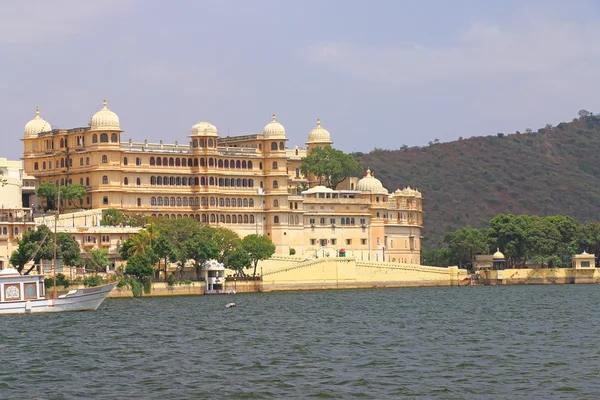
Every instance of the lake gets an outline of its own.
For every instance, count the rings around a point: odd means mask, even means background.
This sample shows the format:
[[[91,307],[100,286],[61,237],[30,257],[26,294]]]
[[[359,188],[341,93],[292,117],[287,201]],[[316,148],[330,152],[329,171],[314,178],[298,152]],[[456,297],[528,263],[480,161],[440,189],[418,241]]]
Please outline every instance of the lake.
[[[97,312],[67,313],[0,317],[0,398],[57,399],[83,398],[100,399],[128,398],[162,399],[203,398],[267,399],[278,398],[420,398],[460,399],[527,398],[595,398],[600,392],[600,311],[600,285],[550,285],[542,286],[455,287],[258,293],[236,295],[106,300]],[[237,308],[224,308],[227,302],[236,302]]]

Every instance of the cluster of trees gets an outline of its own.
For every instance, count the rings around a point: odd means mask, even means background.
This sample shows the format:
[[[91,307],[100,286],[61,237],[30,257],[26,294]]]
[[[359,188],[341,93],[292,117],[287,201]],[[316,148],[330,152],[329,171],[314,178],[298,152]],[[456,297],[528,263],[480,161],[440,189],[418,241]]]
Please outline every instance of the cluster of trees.
[[[319,180],[319,184],[335,189],[338,184],[348,177],[360,174],[362,171],[362,166],[352,155],[346,154],[327,145],[323,147],[316,147],[311,149],[306,157],[302,159],[301,172],[306,176],[313,175]]]
[[[101,221],[101,226],[123,226],[140,227],[144,227],[148,224],[149,220],[146,216],[139,214],[132,214],[124,215],[120,210],[113,208],[103,210],[103,213]]]
[[[54,236],[48,227],[44,225],[40,225],[36,230],[24,233],[23,237],[19,242],[19,247],[11,254],[10,263],[21,273],[27,275],[43,260],[49,260],[53,259],[54,253]],[[104,270],[109,263],[108,252],[103,249],[93,249],[83,253],[77,241],[70,235],[66,233],[58,233],[56,236],[56,257],[61,260],[63,265],[77,267],[82,267],[85,265],[87,269],[93,272],[98,272]],[[27,268],[26,265],[33,260],[33,265]]]
[[[124,242],[120,250],[121,256],[127,262],[125,273],[142,283],[148,282],[151,278],[156,264],[164,271],[164,280],[168,280],[167,267],[170,263],[176,263],[181,271],[186,264],[193,266],[198,276],[206,261],[213,259],[217,260],[233,271],[239,276],[245,276],[245,268],[254,267],[253,275],[256,275],[256,268],[259,261],[271,257],[275,251],[275,246],[268,237],[254,234],[246,236],[242,239],[234,232],[226,228],[203,225],[191,218],[165,219],[154,220],[144,229]]]
[[[46,205],[45,209],[55,209],[59,191],[58,187],[50,182],[45,182],[40,184],[36,192],[38,196],[45,199]],[[70,206],[74,200],[83,200],[87,193],[85,186],[78,184],[72,184],[60,187],[60,195],[61,199],[65,199]]]
[[[488,229],[479,229],[468,227],[463,228],[445,235],[444,242],[448,246],[440,250],[424,251],[422,255],[422,264],[427,265],[441,266],[456,265],[472,269],[477,254],[492,254],[498,247],[506,257],[508,267],[525,267],[528,263],[538,265],[542,267],[566,267],[570,266],[572,255],[586,250],[597,255],[600,251],[600,223],[595,222],[579,223],[571,217],[559,215],[544,217],[525,215],[500,214],[490,220]]]

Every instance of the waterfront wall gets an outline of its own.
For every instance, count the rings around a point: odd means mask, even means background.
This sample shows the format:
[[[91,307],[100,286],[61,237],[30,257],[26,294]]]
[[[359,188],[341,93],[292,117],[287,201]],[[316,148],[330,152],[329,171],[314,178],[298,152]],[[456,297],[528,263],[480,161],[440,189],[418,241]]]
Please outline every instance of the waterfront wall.
[[[276,256],[259,264],[263,276],[262,289],[263,291],[359,288],[421,286],[457,286],[459,281],[467,275],[467,271],[452,267],[443,268],[423,266],[419,265],[366,261],[359,261],[352,257],[342,258],[325,258],[305,260],[297,257]]]
[[[502,271],[480,271],[481,283],[490,285],[503,284],[572,284],[595,283],[600,283],[600,269],[592,268],[586,269],[564,268],[548,268],[544,269],[506,269]]]
[[[153,282],[151,292],[150,294],[144,294],[144,297],[154,297],[188,295],[203,295],[205,288],[205,282],[199,281],[193,281],[189,284],[186,284],[169,286],[164,282]],[[256,292],[261,291],[261,282],[257,280],[251,281],[234,281],[228,279],[226,289],[231,290],[235,289],[237,293]],[[124,287],[120,288],[116,288],[109,294],[108,298],[129,298],[133,297],[131,289],[128,287]]]

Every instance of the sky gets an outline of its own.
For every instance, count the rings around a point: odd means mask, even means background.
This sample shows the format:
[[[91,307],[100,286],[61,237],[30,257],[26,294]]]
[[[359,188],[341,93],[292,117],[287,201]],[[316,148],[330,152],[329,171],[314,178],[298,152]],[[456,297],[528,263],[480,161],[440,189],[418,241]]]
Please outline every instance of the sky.
[[[596,79],[600,62],[600,2],[589,0],[446,0],[338,1],[196,0],[192,1],[118,0],[86,1],[74,0],[0,1],[0,157],[21,158],[23,129],[39,105],[41,117],[60,129],[85,126],[106,98],[109,108],[118,114],[123,131],[122,140],[188,143],[191,126],[203,119],[217,125],[221,136],[260,133],[273,112],[286,129],[290,147],[303,146],[318,117],[330,132],[335,147],[347,152],[425,145],[436,139],[445,142],[468,137],[522,131],[573,119],[581,108],[600,113],[600,79]]]

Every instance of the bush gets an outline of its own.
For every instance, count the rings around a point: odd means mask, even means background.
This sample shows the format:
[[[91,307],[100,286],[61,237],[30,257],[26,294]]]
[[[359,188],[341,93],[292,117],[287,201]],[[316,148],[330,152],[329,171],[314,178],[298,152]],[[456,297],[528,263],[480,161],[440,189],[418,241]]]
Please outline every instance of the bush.
[[[69,282],[65,275],[61,273],[57,273],[59,274],[56,274],[56,286],[62,286],[66,289],[69,285]],[[54,278],[45,278],[44,283],[46,288],[49,288],[53,287],[54,282]]]
[[[85,287],[91,287],[100,286],[102,283],[102,277],[98,275],[93,275],[84,278],[83,283]]]
[[[123,277],[122,277],[118,283],[117,286],[117,288],[121,288],[127,285],[128,283],[128,282],[127,278]]]
[[[294,255],[296,254],[296,250],[294,248],[290,248],[289,251],[289,255]]]
[[[173,287],[174,286],[176,282],[175,278],[173,274],[170,274],[168,278],[167,283],[169,287]]]

